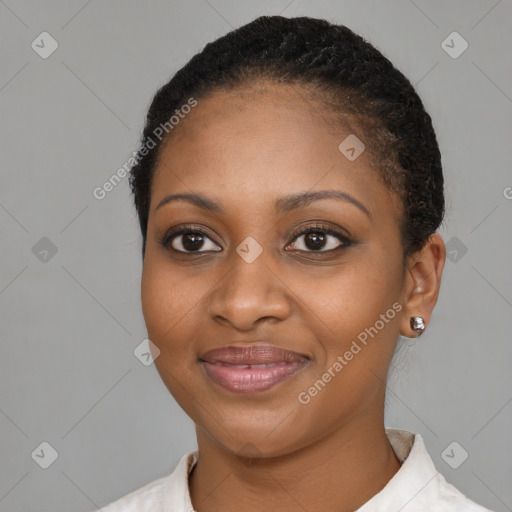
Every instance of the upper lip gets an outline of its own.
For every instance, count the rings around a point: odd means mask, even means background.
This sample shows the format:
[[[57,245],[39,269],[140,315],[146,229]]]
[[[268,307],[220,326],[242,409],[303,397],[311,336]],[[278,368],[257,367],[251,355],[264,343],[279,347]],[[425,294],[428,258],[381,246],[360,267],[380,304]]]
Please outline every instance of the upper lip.
[[[200,360],[209,363],[223,363],[237,365],[245,365],[268,364],[284,362],[292,363],[295,362],[304,362],[310,358],[306,355],[293,351],[284,349],[275,345],[264,343],[255,343],[248,345],[238,345],[234,344],[210,350],[200,356]]]

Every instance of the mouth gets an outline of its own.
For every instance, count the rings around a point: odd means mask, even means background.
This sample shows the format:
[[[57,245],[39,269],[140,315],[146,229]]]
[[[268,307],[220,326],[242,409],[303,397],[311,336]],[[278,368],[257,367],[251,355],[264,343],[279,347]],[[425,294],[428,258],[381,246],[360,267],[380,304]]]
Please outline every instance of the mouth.
[[[209,351],[202,355],[199,360],[203,365],[207,376],[213,381],[229,391],[240,393],[251,393],[260,392],[271,388],[280,382],[290,379],[310,362],[310,358],[305,355],[268,344],[261,344],[249,346],[238,346],[232,345]]]

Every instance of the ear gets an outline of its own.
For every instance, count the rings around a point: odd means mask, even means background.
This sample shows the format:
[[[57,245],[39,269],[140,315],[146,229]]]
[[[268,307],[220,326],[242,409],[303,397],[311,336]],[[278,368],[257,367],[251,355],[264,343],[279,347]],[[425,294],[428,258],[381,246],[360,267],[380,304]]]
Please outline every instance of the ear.
[[[404,312],[401,323],[400,334],[406,337],[413,338],[419,335],[410,327],[410,317],[415,316],[423,317],[425,326],[428,325],[439,294],[442,273],[446,258],[446,249],[443,239],[437,232],[430,236],[423,249],[408,257],[405,271],[403,295]]]

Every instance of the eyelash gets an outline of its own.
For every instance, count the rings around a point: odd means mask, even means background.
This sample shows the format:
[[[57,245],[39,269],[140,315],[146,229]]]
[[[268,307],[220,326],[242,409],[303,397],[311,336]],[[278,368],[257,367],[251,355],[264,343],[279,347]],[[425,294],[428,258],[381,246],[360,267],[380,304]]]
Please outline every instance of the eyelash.
[[[327,225],[317,222],[299,230],[291,234],[291,242],[288,242],[287,246],[300,237],[312,233],[320,233],[333,236],[343,243],[333,249],[315,251],[311,250],[307,251],[297,250],[300,252],[304,252],[308,254],[330,254],[336,251],[348,248],[354,242],[341,232]]]
[[[309,251],[299,250],[297,251],[309,254],[327,254],[347,248],[353,244],[353,241],[339,231],[321,223],[316,223],[291,234],[291,240],[285,246],[289,245],[302,235],[306,235],[312,233],[322,233],[336,237],[342,244],[333,249],[316,251],[310,250]],[[197,234],[204,236],[217,243],[207,232],[193,225],[185,225],[177,229],[172,229],[163,236],[159,241],[160,245],[177,253],[182,254],[202,254],[210,251],[183,251],[175,249],[171,246],[172,241],[178,236],[186,234]]]

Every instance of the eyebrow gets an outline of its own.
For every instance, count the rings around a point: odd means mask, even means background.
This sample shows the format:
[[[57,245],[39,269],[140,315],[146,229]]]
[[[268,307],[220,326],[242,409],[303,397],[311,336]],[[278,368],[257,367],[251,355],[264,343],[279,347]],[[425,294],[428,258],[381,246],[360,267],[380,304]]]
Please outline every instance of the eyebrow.
[[[368,209],[358,200],[348,193],[338,190],[323,190],[321,191],[311,191],[288,195],[280,198],[275,201],[275,209],[276,213],[284,213],[307,206],[316,201],[331,199],[339,200],[354,205],[370,218],[373,218]],[[195,193],[185,193],[181,194],[175,194],[167,196],[160,201],[155,210],[156,211],[165,205],[177,201],[189,202],[199,208],[217,214],[224,214],[224,209],[219,204],[203,195]]]

